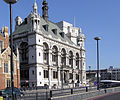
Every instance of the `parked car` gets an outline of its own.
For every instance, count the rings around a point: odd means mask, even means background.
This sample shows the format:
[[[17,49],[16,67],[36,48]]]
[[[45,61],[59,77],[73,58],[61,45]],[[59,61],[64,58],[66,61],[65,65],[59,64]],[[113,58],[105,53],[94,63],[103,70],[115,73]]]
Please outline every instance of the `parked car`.
[[[2,90],[0,90],[0,96],[2,96]]]
[[[3,97],[13,96],[12,95],[12,88],[10,87],[8,88],[4,89],[6,90],[1,91],[0,95],[1,93]],[[25,93],[21,92],[19,88],[15,88],[14,86],[13,90],[13,94],[17,96],[23,96],[24,94]]]

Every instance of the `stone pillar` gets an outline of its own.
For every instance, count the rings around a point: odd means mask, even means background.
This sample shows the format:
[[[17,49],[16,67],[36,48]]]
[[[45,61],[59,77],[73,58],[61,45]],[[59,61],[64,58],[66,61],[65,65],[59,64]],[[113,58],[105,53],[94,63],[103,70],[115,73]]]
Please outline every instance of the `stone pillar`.
[[[68,70],[66,75],[67,83],[69,80],[69,72]]]
[[[52,62],[52,50],[50,48],[48,56],[48,66],[49,64],[48,68],[49,78],[49,88],[51,88],[52,84],[51,85],[52,77],[52,72],[51,68]]]
[[[81,58],[80,63],[81,67],[80,65],[80,70],[81,76],[80,77],[81,85],[83,83],[82,80],[83,82],[82,77],[82,72],[83,74],[82,68],[83,70],[82,65],[82,60]]]
[[[58,67],[57,71],[58,69],[58,88],[62,87],[61,86],[61,80],[60,79],[61,75],[60,71],[60,67]]]
[[[64,73],[65,73],[63,69],[63,83],[65,83],[64,80],[65,76],[64,78]]]
[[[73,69],[76,69],[76,58],[77,57],[73,56]]]
[[[49,88],[51,88],[51,76],[52,72],[51,74],[51,69],[49,65],[48,71],[49,75],[48,79],[49,81]]]
[[[68,67],[69,63],[69,54],[66,54],[66,64]]]
[[[73,78],[74,84],[76,80],[76,76],[75,69],[73,69]]]
[[[48,60],[49,62],[48,63],[50,67],[52,64],[52,50],[50,48],[49,51],[48,58],[49,56]]]
[[[61,88],[65,87],[64,86],[63,83],[64,85],[64,70],[62,68],[61,73]]]
[[[79,83],[81,83],[81,60],[79,56],[79,67],[78,71],[79,79]]]
[[[62,66],[61,65],[61,52],[58,51],[58,67]]]

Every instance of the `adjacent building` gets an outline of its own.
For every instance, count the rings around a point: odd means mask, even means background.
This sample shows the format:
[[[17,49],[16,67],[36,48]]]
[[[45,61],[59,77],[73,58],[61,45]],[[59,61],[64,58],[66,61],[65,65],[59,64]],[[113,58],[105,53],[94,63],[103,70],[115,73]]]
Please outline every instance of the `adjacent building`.
[[[11,85],[11,75],[10,62],[10,58],[11,50],[9,46],[9,40],[8,27],[3,27],[0,31],[0,89],[5,89],[6,87],[10,87]],[[14,53],[13,55],[14,71],[14,86],[20,88],[20,74],[19,61],[19,57],[18,48],[16,51],[16,56]]]
[[[33,5],[33,10],[23,21],[21,17],[17,16],[15,20],[16,24],[15,26],[15,30],[13,34],[14,48],[18,47],[20,52],[20,60],[21,80],[21,86],[46,86],[46,84],[50,88],[54,87],[59,88],[67,86],[68,87],[74,86],[77,84],[79,85],[86,84],[86,71],[85,50],[84,45],[85,37],[82,33],[80,28],[75,27],[71,24],[64,21],[58,22],[60,23],[55,23],[48,20],[48,4],[46,0],[43,0],[42,15],[41,17],[37,10],[37,7],[36,1]]]
[[[113,80],[120,81],[120,76],[119,78],[120,74],[120,68],[113,68],[112,66],[109,68],[101,71],[101,80]]]
[[[111,80],[120,81],[120,68],[115,68],[112,66],[108,67],[110,68],[104,69],[100,69],[100,74],[99,77],[100,75],[100,80]],[[92,83],[92,85],[96,82],[97,76],[97,70],[88,70],[86,71],[86,75],[87,83],[85,83],[91,85]]]

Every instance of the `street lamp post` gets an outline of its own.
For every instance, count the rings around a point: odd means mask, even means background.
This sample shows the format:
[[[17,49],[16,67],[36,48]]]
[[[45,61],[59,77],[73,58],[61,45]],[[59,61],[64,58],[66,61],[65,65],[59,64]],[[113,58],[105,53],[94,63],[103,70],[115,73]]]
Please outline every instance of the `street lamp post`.
[[[11,59],[11,80],[12,94],[12,100],[14,100],[13,89],[14,89],[14,85],[13,72],[13,42],[12,29],[12,4],[14,4],[19,0],[4,0],[8,5],[9,3],[10,9],[10,43],[11,53],[11,57],[10,55]]]
[[[100,37],[96,37],[93,39],[97,41],[97,90],[99,90],[100,83],[99,74],[99,45],[98,41],[102,39]]]
[[[87,66],[89,67],[89,87],[90,85],[90,80],[91,76],[90,78],[90,72],[91,66]]]

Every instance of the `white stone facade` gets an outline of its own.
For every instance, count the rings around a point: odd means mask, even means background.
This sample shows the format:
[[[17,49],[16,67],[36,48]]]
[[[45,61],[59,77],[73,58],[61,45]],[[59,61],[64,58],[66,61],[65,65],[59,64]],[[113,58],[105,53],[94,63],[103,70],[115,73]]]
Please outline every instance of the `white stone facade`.
[[[71,87],[71,86],[79,84],[86,84],[86,73],[85,52],[84,43],[85,39],[84,34],[81,33],[81,29],[79,28],[74,27],[70,24],[64,21],[56,24],[52,22],[44,20],[37,12],[37,5],[35,1],[33,8],[33,10],[27,18],[26,17],[22,23],[22,18],[18,17],[16,19],[16,23],[15,30],[13,34],[14,42],[14,47],[18,46],[20,52],[21,80],[21,85],[38,86],[43,86],[48,85],[50,89],[51,88],[54,87],[59,88],[67,86]],[[65,27],[60,27],[60,26],[64,26]]]

